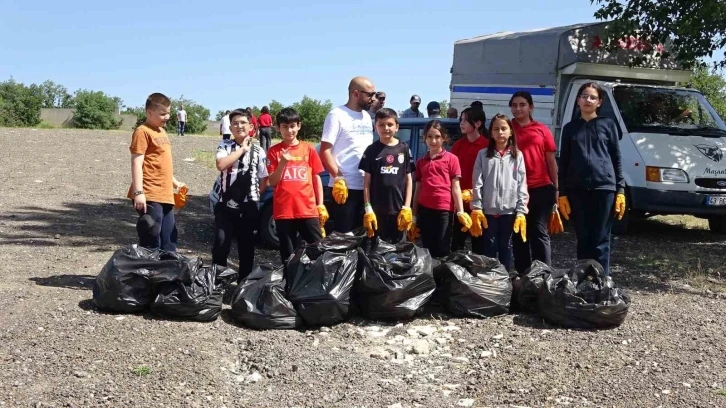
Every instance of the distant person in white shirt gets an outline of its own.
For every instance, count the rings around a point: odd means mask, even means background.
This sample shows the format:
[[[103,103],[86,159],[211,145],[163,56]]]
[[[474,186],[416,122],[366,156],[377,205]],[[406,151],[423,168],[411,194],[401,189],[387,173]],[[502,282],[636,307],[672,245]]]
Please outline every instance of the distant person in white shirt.
[[[437,101],[432,101],[427,104],[427,110],[428,118],[441,118],[440,110],[440,105]]]
[[[380,92],[380,91],[376,93],[375,98],[368,112],[372,119],[372,121],[375,117],[376,112],[385,106],[385,102],[386,96],[385,92]]]
[[[185,132],[187,117],[187,113],[184,109],[184,105],[180,105],[177,112],[177,120],[178,124],[177,129],[177,134],[181,136],[184,136]]]
[[[403,118],[424,118],[424,114],[418,110],[421,103],[421,98],[417,95],[413,95],[410,99],[410,103],[411,107],[403,112],[400,117]]]
[[[224,141],[225,140],[230,140],[231,138],[231,129],[229,115],[231,110],[227,110],[222,118],[222,122],[220,125],[220,135],[222,135]]]
[[[373,129],[372,120],[368,111],[373,103],[376,93],[374,85],[370,80],[364,77],[355,77],[350,82],[348,89],[348,100],[346,104],[335,108],[326,116],[321,141],[320,151],[323,164],[330,175],[329,186],[333,188],[333,206],[334,230],[342,233],[346,233],[361,225],[364,212],[364,174],[359,168],[360,161],[367,147],[373,143]]]

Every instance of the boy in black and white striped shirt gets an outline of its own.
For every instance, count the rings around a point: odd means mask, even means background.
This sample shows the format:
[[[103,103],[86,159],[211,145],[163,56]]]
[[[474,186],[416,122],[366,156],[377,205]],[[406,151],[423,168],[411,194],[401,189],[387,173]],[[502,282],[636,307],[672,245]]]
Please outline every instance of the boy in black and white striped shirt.
[[[227,267],[227,258],[230,251],[231,241],[236,238],[239,258],[239,282],[248,276],[252,269],[254,257],[254,231],[260,224],[260,213],[258,205],[261,194],[268,186],[268,176],[265,153],[259,145],[253,144],[249,132],[252,126],[249,113],[238,108],[230,113],[230,125],[233,136],[233,140],[223,140],[217,149],[216,160],[217,169],[221,171],[221,197],[215,208],[215,238],[212,251],[213,263]]]

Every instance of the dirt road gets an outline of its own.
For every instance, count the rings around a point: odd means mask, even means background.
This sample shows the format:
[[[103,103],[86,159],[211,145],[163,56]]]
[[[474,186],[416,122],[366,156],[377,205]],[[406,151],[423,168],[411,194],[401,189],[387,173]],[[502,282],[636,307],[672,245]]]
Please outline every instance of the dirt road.
[[[96,312],[90,297],[93,279],[115,249],[135,241],[134,212],[124,197],[129,181],[128,133],[69,130],[0,129],[0,171],[4,181],[0,204],[0,406],[269,407],[374,407],[517,406],[726,407],[726,265],[726,238],[706,232],[703,221],[669,218],[639,223],[634,234],[614,239],[613,274],[615,281],[630,291],[633,302],[626,322],[618,329],[602,331],[563,330],[548,325],[534,315],[510,315],[489,319],[452,319],[436,312],[399,325],[356,320],[333,327],[306,331],[252,331],[234,323],[225,311],[213,324],[163,320],[151,314],[117,315]],[[195,150],[214,150],[216,139],[199,137],[172,137],[176,177],[190,185],[190,203],[178,218],[181,251],[186,255],[199,255],[208,261],[212,237],[212,221],[205,198],[216,171],[185,159],[194,157]],[[554,260],[556,267],[567,267],[574,261],[574,237],[570,230],[554,240]],[[276,260],[276,252],[259,248],[259,259]]]

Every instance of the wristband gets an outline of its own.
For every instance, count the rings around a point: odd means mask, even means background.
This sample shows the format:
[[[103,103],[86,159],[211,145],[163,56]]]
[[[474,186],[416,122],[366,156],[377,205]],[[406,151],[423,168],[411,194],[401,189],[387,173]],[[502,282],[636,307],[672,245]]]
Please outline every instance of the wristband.
[[[145,193],[141,190],[137,191],[134,191],[133,194],[134,198],[135,197],[139,195],[143,195]]]

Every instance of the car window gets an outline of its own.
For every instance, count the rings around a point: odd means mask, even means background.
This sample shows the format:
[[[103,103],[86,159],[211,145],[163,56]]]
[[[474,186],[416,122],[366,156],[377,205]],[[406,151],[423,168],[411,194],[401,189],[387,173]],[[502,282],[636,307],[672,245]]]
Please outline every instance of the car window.
[[[450,151],[454,143],[459,140],[462,136],[460,130],[459,124],[445,124],[445,127],[448,133],[450,141],[445,146],[446,151]],[[423,132],[424,127],[418,127],[417,130],[418,149],[417,154],[417,159],[424,156],[428,149],[427,145],[425,144]]]

